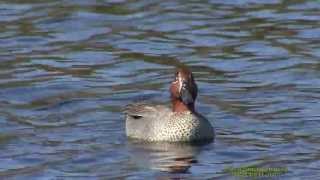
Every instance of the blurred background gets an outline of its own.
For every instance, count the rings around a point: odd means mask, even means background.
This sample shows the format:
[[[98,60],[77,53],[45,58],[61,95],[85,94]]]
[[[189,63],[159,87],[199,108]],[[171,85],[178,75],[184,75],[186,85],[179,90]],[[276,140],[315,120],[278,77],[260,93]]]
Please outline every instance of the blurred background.
[[[253,165],[260,167],[283,167],[289,170],[282,178],[305,178],[314,179],[320,176],[320,60],[320,0],[231,0],[183,1],[91,0],[29,0],[1,0],[0,5],[0,177],[8,179],[97,179],[120,178],[136,179],[147,178],[201,178],[205,179],[215,177],[238,178],[225,172],[226,168]],[[214,143],[200,146],[165,144],[144,144],[128,141],[125,136],[125,123],[122,108],[128,103],[141,100],[163,103],[169,103],[168,86],[178,65],[187,65],[193,71],[199,87],[199,94],[196,106],[199,112],[206,116],[216,128],[216,138]]]

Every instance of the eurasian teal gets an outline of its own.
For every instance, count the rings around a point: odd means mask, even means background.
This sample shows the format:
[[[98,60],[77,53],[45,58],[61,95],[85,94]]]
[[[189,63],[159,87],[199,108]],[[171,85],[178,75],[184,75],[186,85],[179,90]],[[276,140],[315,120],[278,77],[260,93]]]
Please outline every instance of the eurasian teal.
[[[170,87],[172,108],[161,105],[155,105],[143,103],[130,104],[125,108],[126,120],[126,133],[128,137],[148,141],[184,142],[205,141],[211,141],[214,137],[214,129],[208,120],[195,111],[195,102],[198,89],[191,71],[186,68],[181,68],[176,71],[174,82],[173,80]]]

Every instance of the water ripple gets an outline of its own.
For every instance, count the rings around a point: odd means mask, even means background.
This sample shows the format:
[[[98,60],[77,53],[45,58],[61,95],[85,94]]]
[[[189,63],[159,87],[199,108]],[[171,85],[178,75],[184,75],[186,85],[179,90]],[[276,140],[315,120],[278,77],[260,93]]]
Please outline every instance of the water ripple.
[[[4,0],[0,6],[0,143],[0,177],[19,179],[64,179],[81,178],[86,179],[115,178],[144,179],[163,178],[231,178],[231,174],[225,172],[225,168],[255,165],[261,167],[286,167],[289,171],[283,178],[304,177],[315,180],[319,175],[319,102],[320,95],[319,52],[320,42],[317,38],[320,32],[319,13],[320,4],[316,1],[261,1],[253,0],[229,1],[136,1],[116,0],[94,1],[56,1],[50,0],[38,1]],[[140,144],[126,140],[124,116],[120,111],[128,103],[142,100],[163,103],[169,103],[168,85],[173,78],[174,68],[188,65],[193,71],[199,87],[198,109],[216,126],[217,137],[214,143],[202,146],[163,144]]]

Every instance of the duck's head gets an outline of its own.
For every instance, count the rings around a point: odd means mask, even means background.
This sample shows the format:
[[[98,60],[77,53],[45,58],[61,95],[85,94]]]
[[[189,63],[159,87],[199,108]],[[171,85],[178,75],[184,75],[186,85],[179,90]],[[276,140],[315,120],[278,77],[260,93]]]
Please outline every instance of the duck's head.
[[[171,97],[173,107],[173,111],[179,112],[184,111],[194,111],[194,105],[197,95],[197,86],[194,80],[192,73],[189,69],[185,68],[179,68],[176,72],[174,81],[172,82],[170,87]]]

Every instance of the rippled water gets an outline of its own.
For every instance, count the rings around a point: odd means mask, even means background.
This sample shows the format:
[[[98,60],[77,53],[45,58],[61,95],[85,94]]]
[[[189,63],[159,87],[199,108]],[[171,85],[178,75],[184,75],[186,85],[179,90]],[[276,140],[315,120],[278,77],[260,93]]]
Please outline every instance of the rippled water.
[[[67,0],[63,1],[49,0],[38,1],[4,0],[0,3],[0,169],[0,178],[29,179],[74,179],[127,178],[131,179],[150,178],[208,178],[219,177],[238,178],[226,172],[226,168],[254,165],[261,167],[283,167],[289,170],[282,178],[301,178],[314,179],[320,176],[320,36],[320,1],[314,0],[284,1],[276,0],[261,1],[255,0],[168,1],[130,1],[120,0],[102,1]],[[124,130],[124,117],[120,110],[128,103],[141,100],[163,103],[169,102],[168,86],[173,77],[174,68],[182,64],[188,65],[194,73],[200,90],[196,108],[216,126],[216,138],[214,143],[203,145],[171,144],[144,144],[127,141]]]

